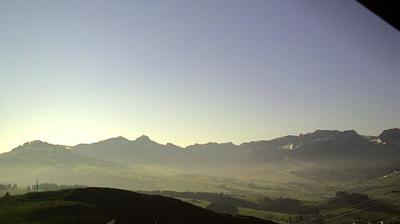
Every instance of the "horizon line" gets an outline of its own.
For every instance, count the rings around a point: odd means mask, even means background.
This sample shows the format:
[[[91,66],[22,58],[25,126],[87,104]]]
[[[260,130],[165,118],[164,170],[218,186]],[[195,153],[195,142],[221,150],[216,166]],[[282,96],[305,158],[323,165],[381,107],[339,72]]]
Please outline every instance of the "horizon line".
[[[380,135],[375,135],[366,135],[358,133],[356,130],[352,129],[341,130],[333,129],[315,129],[314,131],[308,132],[303,132],[299,134],[295,135],[285,135],[272,138],[268,139],[263,139],[246,141],[239,143],[235,143],[231,141],[225,142],[221,142],[211,141],[203,143],[194,143],[183,146],[178,145],[171,142],[166,142],[165,144],[157,142],[145,134],[140,135],[140,136],[133,140],[127,138],[121,135],[120,136],[112,137],[91,142],[85,143],[80,143],[73,145],[51,143],[47,141],[37,139],[29,141],[27,141],[13,148],[8,151],[0,152],[0,154],[10,152],[14,149],[20,146],[38,141],[44,143],[51,145],[69,147],[73,148],[79,145],[87,145],[94,144],[102,142],[113,139],[122,138],[127,140],[128,141],[132,142],[137,140],[141,138],[146,138],[158,144],[165,145],[171,144],[181,148],[185,148],[196,145],[215,144],[232,144],[238,146],[242,144],[247,143],[261,141],[270,141],[281,138],[291,136],[297,137],[302,135],[314,133],[318,131],[336,131],[340,132],[353,131],[358,135],[363,136],[370,136],[375,137]],[[395,127],[391,128],[385,129],[380,132],[380,134],[384,131],[387,130],[400,129],[400,128]]]

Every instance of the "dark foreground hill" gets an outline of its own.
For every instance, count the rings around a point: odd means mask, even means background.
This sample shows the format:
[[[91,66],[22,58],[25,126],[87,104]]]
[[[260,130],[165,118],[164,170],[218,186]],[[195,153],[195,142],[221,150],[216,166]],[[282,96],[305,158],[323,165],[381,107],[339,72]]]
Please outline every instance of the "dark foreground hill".
[[[129,191],[106,188],[83,188],[58,191],[33,193],[17,196],[4,197],[0,199],[0,223],[8,223],[21,224],[30,223],[45,224],[56,223],[60,224],[67,223],[104,224],[108,223],[123,224],[131,223],[140,224],[190,223],[194,224],[198,223],[245,224],[266,224],[274,222],[245,217],[237,217],[218,213],[205,209],[171,198],[161,196],[141,194]]]

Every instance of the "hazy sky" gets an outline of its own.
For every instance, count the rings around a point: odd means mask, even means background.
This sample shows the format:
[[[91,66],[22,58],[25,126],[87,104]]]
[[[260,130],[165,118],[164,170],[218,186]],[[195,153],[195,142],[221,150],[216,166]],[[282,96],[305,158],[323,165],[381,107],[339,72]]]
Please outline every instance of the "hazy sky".
[[[0,0],[0,153],[27,141],[39,139],[55,143],[72,145],[83,142],[91,142],[120,135],[133,139],[144,133],[160,143],[172,142],[183,146],[196,142],[202,143],[210,141],[238,143],[249,140],[268,139],[289,134],[297,134],[318,129],[354,129],[363,134],[379,134],[382,129],[400,126],[400,33],[356,2],[348,0],[322,1],[245,0],[157,1],[82,1]]]

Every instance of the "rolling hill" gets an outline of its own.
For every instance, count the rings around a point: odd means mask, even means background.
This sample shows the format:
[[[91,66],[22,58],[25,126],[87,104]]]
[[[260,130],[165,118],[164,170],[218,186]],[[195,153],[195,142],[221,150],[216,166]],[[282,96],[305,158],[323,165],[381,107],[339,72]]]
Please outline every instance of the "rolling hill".
[[[11,223],[18,224],[33,223],[41,224],[60,223],[68,223],[103,224],[110,223],[121,224],[136,223],[151,224],[158,223],[163,224],[195,223],[225,224],[223,223],[240,224],[266,224],[274,222],[254,218],[234,216],[216,213],[210,210],[204,209],[176,199],[154,195],[148,195],[122,190],[106,188],[84,188],[80,189],[66,190],[49,192],[29,193],[24,195],[4,197],[0,199],[0,223]]]

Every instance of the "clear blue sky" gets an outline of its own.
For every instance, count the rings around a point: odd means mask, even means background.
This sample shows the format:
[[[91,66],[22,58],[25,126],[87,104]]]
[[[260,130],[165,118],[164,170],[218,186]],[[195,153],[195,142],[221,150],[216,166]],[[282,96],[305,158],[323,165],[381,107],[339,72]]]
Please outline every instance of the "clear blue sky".
[[[212,141],[238,143],[250,140],[269,139],[283,135],[304,133],[318,129],[354,129],[360,133],[376,135],[383,129],[400,126],[400,33],[353,0],[306,0],[298,1],[272,0],[132,1],[84,1],[0,0],[0,153],[27,141],[39,139],[55,143],[72,145],[83,142],[91,142],[120,135],[133,139],[144,133],[160,143],[172,142],[179,145]]]

